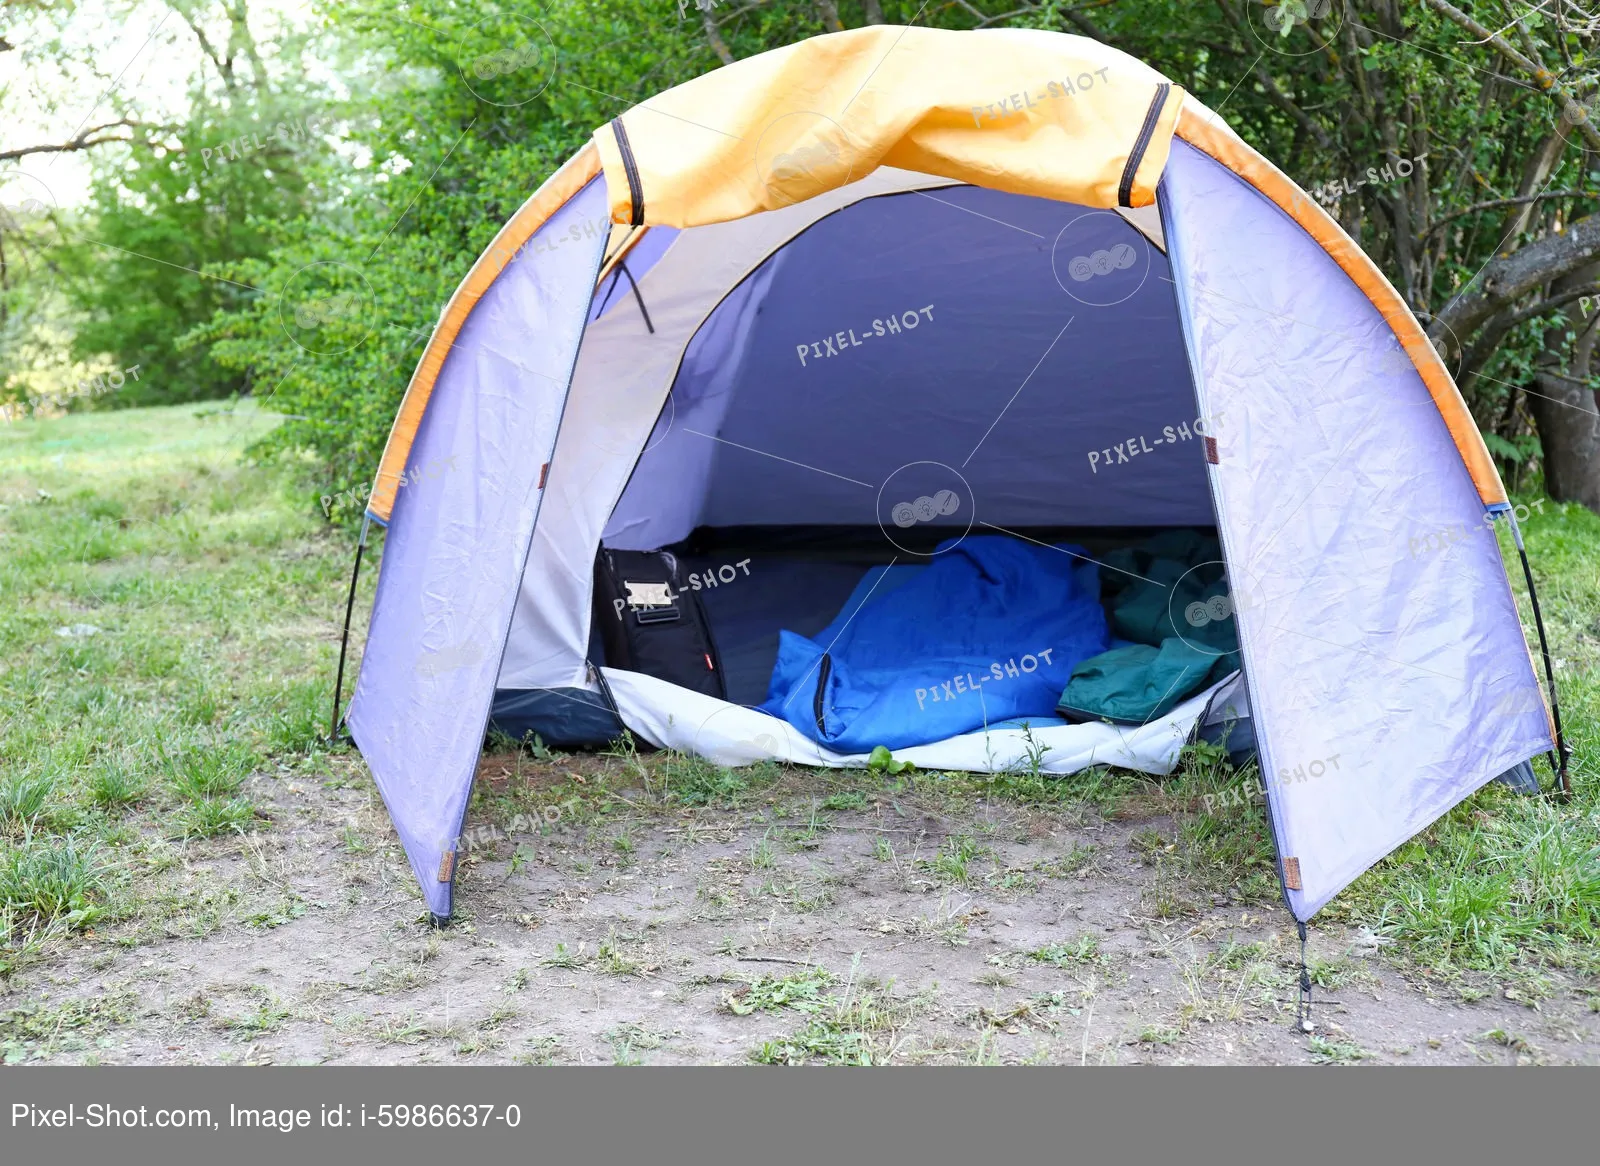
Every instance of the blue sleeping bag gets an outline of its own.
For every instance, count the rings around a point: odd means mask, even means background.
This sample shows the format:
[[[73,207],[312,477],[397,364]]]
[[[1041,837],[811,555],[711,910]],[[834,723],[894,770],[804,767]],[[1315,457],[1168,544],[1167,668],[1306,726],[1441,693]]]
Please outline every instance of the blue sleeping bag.
[[[832,624],[810,639],[784,629],[764,711],[784,720],[813,741],[841,753],[864,753],[879,745],[895,749],[937,741],[1017,716],[1050,715],[1076,664],[1106,650],[1109,645],[1096,565],[1064,552],[1084,553],[1081,547],[1050,548],[1000,536],[969,537],[921,567],[878,568],[868,573]]]

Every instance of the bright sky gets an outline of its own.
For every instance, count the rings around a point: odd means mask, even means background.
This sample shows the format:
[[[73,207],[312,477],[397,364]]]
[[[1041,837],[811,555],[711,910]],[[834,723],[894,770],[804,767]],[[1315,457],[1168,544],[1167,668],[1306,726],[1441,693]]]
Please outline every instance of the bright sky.
[[[137,0],[119,5],[81,4],[60,33],[62,53],[49,51],[56,28],[50,19],[37,14],[8,27],[7,37],[17,48],[0,54],[0,93],[4,93],[5,116],[0,121],[0,149],[66,141],[86,127],[117,119],[120,100],[142,120],[159,121],[179,117],[186,106],[191,81],[206,59],[187,23],[162,0]],[[78,205],[87,199],[90,169],[86,152],[30,155],[19,162],[25,172],[44,183],[62,208]],[[249,11],[252,31],[270,64],[272,43],[283,29],[303,29],[313,22],[309,0],[252,0]],[[213,44],[226,43],[226,21],[212,20],[203,24]],[[206,65],[211,80],[215,71]]]

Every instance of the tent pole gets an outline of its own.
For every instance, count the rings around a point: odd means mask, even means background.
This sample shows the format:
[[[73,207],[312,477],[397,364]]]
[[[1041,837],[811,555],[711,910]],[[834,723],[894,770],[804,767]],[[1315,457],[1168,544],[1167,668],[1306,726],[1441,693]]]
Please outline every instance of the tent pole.
[[[364,515],[350,582],[337,671],[329,738],[330,743],[336,739],[338,734],[340,705],[342,693],[342,681],[345,665],[350,626],[360,567],[371,523],[370,515]]]
[[[627,277],[649,333],[654,334],[655,330],[637,284],[624,261],[618,261],[618,269]]]
[[[1562,799],[1571,798],[1571,788],[1568,764],[1570,753],[1564,739],[1551,656],[1534,581],[1522,534],[1512,509],[1506,512],[1524,573],[1536,626],[1544,665],[1555,734],[1555,752],[1550,759],[1557,778],[1557,789]]]

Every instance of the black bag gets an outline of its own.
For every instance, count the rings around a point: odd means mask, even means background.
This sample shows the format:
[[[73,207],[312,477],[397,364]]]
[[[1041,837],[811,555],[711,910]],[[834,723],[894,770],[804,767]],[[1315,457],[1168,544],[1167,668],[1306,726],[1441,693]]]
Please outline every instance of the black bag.
[[[684,586],[676,556],[666,551],[643,552],[602,549],[597,554],[593,620],[608,666],[649,675],[710,696],[726,699],[720,659],[699,596]]]

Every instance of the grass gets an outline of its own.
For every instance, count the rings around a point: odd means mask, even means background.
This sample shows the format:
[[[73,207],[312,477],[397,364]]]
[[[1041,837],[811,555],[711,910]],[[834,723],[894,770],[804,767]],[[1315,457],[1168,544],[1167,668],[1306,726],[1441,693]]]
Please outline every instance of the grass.
[[[326,722],[352,539],[324,524],[315,503],[325,484],[305,482],[298,467],[253,466],[239,452],[275,422],[246,406],[226,413],[183,406],[0,424],[0,971],[0,977],[69,943],[141,943],[166,934],[207,934],[263,913],[261,898],[214,884],[185,884],[198,859],[255,845],[246,833],[279,829],[274,794],[285,783],[371,785],[357,765],[318,742]],[[599,851],[573,857],[615,867],[647,861],[637,850],[650,814],[674,816],[685,840],[721,810],[743,814],[760,836],[747,860],[769,896],[797,912],[824,909],[836,891],[822,867],[790,871],[789,851],[812,851],[839,837],[833,815],[944,816],[953,826],[934,853],[881,833],[869,844],[872,855],[956,893],[990,889],[1002,866],[982,823],[1020,814],[1070,825],[1103,816],[1139,822],[1131,856],[1081,847],[1033,869],[1048,877],[1088,879],[1131,857],[1154,872],[1145,908],[1158,919],[1185,920],[1216,905],[1280,910],[1273,841],[1262,804],[1202,799],[1247,783],[1213,747],[1189,746],[1175,775],[1161,780],[1100,766],[1063,780],[1041,771],[1042,753],[1005,773],[813,771],[765,763],[731,770],[689,755],[643,752],[624,739],[604,758],[568,758],[532,740],[514,752],[512,781],[478,784],[469,822],[502,822],[539,814],[539,832],[595,831]],[[1385,957],[1464,977],[1462,991],[1481,991],[1484,976],[1537,999],[1557,973],[1600,975],[1600,774],[1600,515],[1549,503],[1524,526],[1560,683],[1576,795],[1564,804],[1489,786],[1381,862],[1330,903],[1320,920],[1362,926],[1386,940]],[[832,986],[816,997],[831,1002],[765,1060],[859,1062],[891,1054],[899,1006],[882,989]],[[1248,1007],[1279,974],[1273,953],[1232,953],[1206,973],[1227,983],[1194,996],[1196,1016]],[[544,966],[632,974],[642,955],[610,939],[603,948],[558,946]],[[1066,968],[1095,961],[1069,941],[1035,951],[1034,961]],[[367,865],[383,844],[347,830],[342,858]],[[1336,987],[1344,973],[1336,961],[1313,965],[1319,987]],[[369,610],[376,573],[367,571],[355,611]],[[1512,587],[1532,628],[1519,570]]]
[[[0,905],[14,923],[64,923],[72,927],[86,926],[105,911],[102,902],[106,890],[101,861],[93,843],[85,844],[72,837],[51,841],[37,840],[28,835],[20,844],[0,852]]]
[[[80,930],[115,906],[118,918],[155,910],[165,870],[142,860],[158,838],[174,838],[185,847],[255,828],[262,818],[246,787],[266,767],[279,776],[327,774],[327,757],[315,736],[326,728],[336,628],[349,562],[347,539],[327,528],[315,511],[316,490],[289,468],[264,468],[241,461],[240,450],[276,422],[248,406],[202,419],[193,406],[85,414],[0,425],[0,759],[0,889],[10,927],[0,938],[0,971],[7,971],[42,923]]]
[[[859,955],[840,995],[816,996],[811,989],[823,986],[818,979],[784,991],[786,995],[800,994],[784,1003],[808,1016],[804,1026],[787,1036],[764,1042],[749,1054],[753,1063],[769,1065],[801,1065],[812,1064],[869,1066],[893,1063],[905,1043],[904,1030],[930,1002],[926,997],[898,998],[892,994],[892,986],[859,978]]]
[[[823,990],[832,984],[834,977],[820,964],[786,977],[759,977],[746,981],[725,998],[725,1006],[736,1015],[747,1015],[760,1011],[772,1011],[788,1007],[804,1012],[816,1012],[824,1006]]]
[[[1067,967],[1080,964],[1097,962],[1100,958],[1098,939],[1091,935],[1086,934],[1069,943],[1052,943],[1029,954],[1031,959],[1058,967]]]

